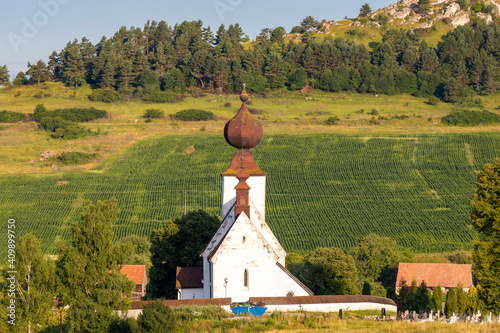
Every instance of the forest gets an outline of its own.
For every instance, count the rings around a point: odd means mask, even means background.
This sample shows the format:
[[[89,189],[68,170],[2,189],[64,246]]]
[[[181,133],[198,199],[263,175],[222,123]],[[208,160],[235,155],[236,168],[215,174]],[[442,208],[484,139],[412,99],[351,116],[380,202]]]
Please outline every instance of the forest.
[[[13,84],[38,83],[48,80],[57,80],[75,88],[87,83],[95,89],[90,99],[109,102],[126,98],[137,98],[154,102],[166,102],[177,98],[179,94],[199,89],[209,92],[239,92],[244,81],[251,92],[259,92],[269,89],[299,90],[310,87],[328,91],[351,91],[389,95],[405,93],[426,97],[435,96],[446,102],[471,101],[476,94],[490,94],[498,89],[500,54],[500,25],[497,21],[487,25],[482,20],[470,26],[461,26],[443,36],[436,48],[430,47],[423,38],[421,30],[409,31],[391,28],[384,32],[382,42],[373,48],[338,37],[326,36],[321,38],[310,33],[311,27],[304,24],[301,40],[296,42],[290,39],[284,28],[263,29],[254,42],[249,42],[239,24],[223,25],[214,33],[200,21],[185,21],[172,27],[165,22],[148,21],[143,28],[123,27],[110,38],[104,37],[95,46],[86,38],[69,42],[63,50],[51,53],[47,63],[41,59],[35,64],[29,64],[27,74],[20,72]]]

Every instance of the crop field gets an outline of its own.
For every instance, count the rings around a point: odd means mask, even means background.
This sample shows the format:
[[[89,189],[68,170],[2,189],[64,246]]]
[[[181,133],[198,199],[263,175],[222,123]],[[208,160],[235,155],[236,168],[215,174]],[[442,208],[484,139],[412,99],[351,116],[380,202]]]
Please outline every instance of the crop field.
[[[470,225],[471,202],[475,189],[476,172],[487,162],[500,155],[500,133],[481,133],[477,134],[442,134],[403,136],[356,136],[327,134],[289,135],[279,134],[265,135],[260,145],[252,151],[260,168],[268,173],[266,213],[268,223],[287,251],[303,252],[322,246],[350,249],[357,238],[372,232],[393,238],[403,247],[419,252],[438,252],[469,248],[476,235]],[[118,239],[130,234],[149,235],[151,230],[162,226],[165,220],[181,216],[185,211],[203,209],[212,214],[220,214],[221,186],[220,174],[228,167],[235,150],[226,143],[220,134],[197,133],[190,135],[173,135],[142,140],[118,155],[85,172],[73,172],[33,175],[0,175],[0,215],[2,220],[15,219],[19,236],[32,231],[41,241],[45,252],[54,253],[58,240],[67,240],[71,234],[70,224],[78,220],[85,200],[102,200],[116,196],[121,212],[114,230]]]

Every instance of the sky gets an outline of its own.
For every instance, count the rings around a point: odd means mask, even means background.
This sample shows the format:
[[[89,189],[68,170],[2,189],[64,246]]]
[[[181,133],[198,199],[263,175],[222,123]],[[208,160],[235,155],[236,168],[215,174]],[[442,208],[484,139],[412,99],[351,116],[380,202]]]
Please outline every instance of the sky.
[[[0,0],[0,9],[3,14],[0,23],[0,66],[7,65],[12,81],[19,71],[26,71],[28,62],[35,63],[40,59],[46,62],[53,51],[60,52],[69,41],[86,37],[94,44],[98,43],[103,36],[110,37],[122,27],[143,27],[147,21],[164,21],[171,26],[184,21],[202,20],[205,27],[209,26],[214,33],[222,23],[227,26],[237,23],[241,26],[244,33],[253,39],[265,28],[283,27],[289,32],[293,26],[298,25],[307,16],[312,16],[319,21],[323,20],[336,21],[348,17],[356,17],[361,6],[368,2],[373,10],[385,7],[396,0],[355,0],[347,1],[331,0],[291,1],[279,0],[275,1],[255,0],[184,0],[180,1],[158,0],[84,0]]]

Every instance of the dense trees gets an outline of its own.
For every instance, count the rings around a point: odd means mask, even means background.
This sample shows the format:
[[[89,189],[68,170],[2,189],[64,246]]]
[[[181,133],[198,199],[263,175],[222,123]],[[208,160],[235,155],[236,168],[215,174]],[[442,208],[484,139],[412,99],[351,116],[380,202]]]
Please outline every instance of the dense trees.
[[[473,272],[477,280],[477,284],[481,286],[478,290],[479,301],[483,302],[487,309],[498,313],[500,310],[500,262],[499,258],[500,252],[500,197],[499,193],[500,185],[500,159],[496,159],[493,163],[486,163],[482,171],[477,177],[477,187],[473,202],[472,223],[473,227],[480,233],[480,239],[474,242],[472,255],[473,257]]]
[[[126,309],[129,304],[129,298],[134,287],[134,283],[120,273],[120,265],[127,256],[126,247],[112,244],[114,236],[111,225],[116,221],[119,210],[115,199],[96,203],[87,203],[82,214],[81,222],[72,224],[72,245],[62,245],[59,250],[59,257],[57,263],[57,274],[59,293],[59,298],[63,305],[69,305],[68,320],[71,331],[100,332],[106,332],[116,316],[115,310]]]
[[[176,267],[181,266],[202,266],[202,259],[199,254],[210,240],[220,223],[220,219],[215,216],[210,216],[205,212],[200,210],[198,211],[190,212],[182,217],[174,220],[167,221],[165,227],[159,230],[154,230],[151,235],[151,256],[152,266],[149,273],[148,296],[155,298],[164,297],[175,298],[175,277]]]
[[[36,331],[37,325],[45,323],[53,305],[54,305],[53,298],[55,289],[54,276],[54,265],[45,259],[40,247],[40,243],[37,238],[30,232],[17,240],[15,268],[16,269],[15,288],[17,302],[16,303],[16,327],[21,330],[27,332],[32,332]],[[5,279],[11,278],[12,273],[5,270],[3,275]]]
[[[317,295],[346,295],[359,293],[357,269],[353,258],[340,249],[336,248],[318,248],[303,257],[296,254],[291,258],[287,260],[287,266],[290,270],[295,275]]]
[[[317,29],[318,22],[308,15],[294,31],[304,33],[300,42],[285,42],[285,30],[281,27],[262,30],[252,47],[243,49],[244,33],[239,25],[220,26],[215,33],[204,27],[201,21],[183,22],[172,27],[163,22],[147,22],[143,29],[122,27],[112,38],[103,38],[96,46],[85,38],[68,43],[63,50],[50,56],[47,67],[53,78],[75,87],[85,83],[90,84],[95,88],[113,88],[124,94],[144,98],[145,80],[155,89],[181,91],[194,87],[219,92],[230,92],[240,89],[242,81],[246,81],[249,91],[255,91],[287,87],[292,90],[308,85],[329,91],[339,91],[343,90],[386,94],[411,93],[421,96],[436,96],[450,102],[459,101],[473,93],[488,94],[498,90],[500,50],[500,23],[458,27],[447,34],[436,48],[431,48],[418,37],[417,33],[394,29],[387,29],[380,44],[371,54],[364,45],[329,36],[317,40],[311,30]],[[28,73],[32,82],[39,82],[32,75]]]

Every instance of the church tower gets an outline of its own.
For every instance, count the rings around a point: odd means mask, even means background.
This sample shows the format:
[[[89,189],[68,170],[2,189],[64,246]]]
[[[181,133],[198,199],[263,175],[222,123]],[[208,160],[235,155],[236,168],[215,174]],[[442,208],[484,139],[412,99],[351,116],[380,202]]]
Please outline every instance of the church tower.
[[[265,190],[267,173],[263,172],[257,165],[250,150],[252,148],[258,145],[263,136],[263,130],[261,125],[250,113],[246,105],[249,97],[244,88],[240,96],[242,105],[235,117],[227,122],[224,129],[224,136],[227,142],[232,146],[238,149],[228,169],[222,175],[222,220],[227,219],[235,219],[237,216],[233,214],[232,207],[236,205],[238,208],[242,204],[236,200],[238,191],[237,186],[242,187],[240,186],[242,176],[248,188],[248,201],[246,205],[254,204],[259,214],[265,219]]]
[[[240,98],[242,105],[237,114],[225,124],[224,136],[228,144],[237,149],[228,169],[222,173],[222,204],[221,225],[200,255],[203,259],[203,289],[200,296],[204,298],[219,298],[230,297],[234,301],[247,301],[250,297],[269,296],[284,296],[288,295],[303,296],[312,295],[311,291],[292,275],[285,267],[285,258],[287,254],[265,221],[265,198],[266,174],[257,165],[250,150],[259,144],[263,136],[262,126],[250,113],[246,105],[249,98],[244,86]]]

